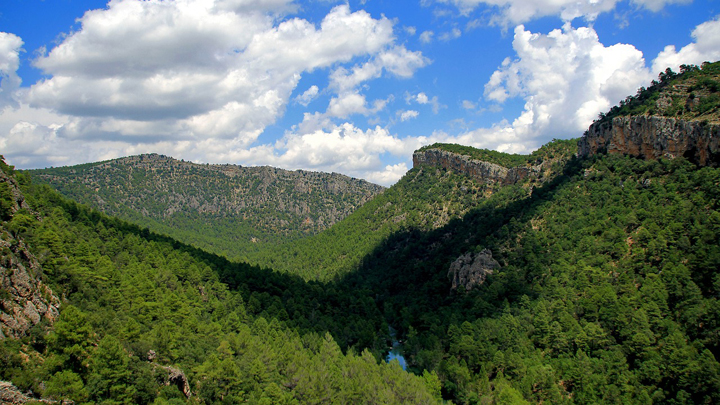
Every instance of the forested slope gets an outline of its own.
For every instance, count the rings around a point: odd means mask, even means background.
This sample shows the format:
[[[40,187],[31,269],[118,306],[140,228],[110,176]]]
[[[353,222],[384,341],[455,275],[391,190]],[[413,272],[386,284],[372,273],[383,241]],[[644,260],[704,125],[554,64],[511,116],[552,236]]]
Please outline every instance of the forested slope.
[[[597,153],[558,161],[549,176],[499,186],[462,171],[435,166],[416,166],[394,186],[331,229],[286,252],[280,252],[277,265],[310,278],[332,277],[346,289],[371,291],[387,322],[398,330],[410,369],[436,371],[443,383],[443,397],[457,403],[720,403],[720,274],[720,171],[709,158],[705,167],[684,158],[684,154],[634,157],[619,148],[614,154]],[[457,146],[437,145],[429,147],[509,166],[536,164],[527,157],[509,156]],[[700,69],[688,68],[680,76],[666,72],[652,91],[674,91],[672,86],[689,79],[707,84]],[[717,144],[714,132],[699,121],[705,144]],[[468,282],[452,289],[456,273],[464,271]],[[645,100],[655,97],[641,91],[637,98]],[[653,134],[659,142],[673,133]],[[712,88],[708,87],[706,97],[713,97]]]
[[[498,194],[497,200],[512,200],[528,194],[532,188],[551,180],[557,172],[561,172],[564,164],[577,150],[576,140],[555,140],[530,155],[509,155],[457,145],[437,144],[431,147],[473,157],[479,155],[496,157],[493,161],[513,167],[513,162],[523,166],[529,162],[537,166],[544,162],[544,170],[537,176],[531,177],[509,187],[495,181],[475,178],[464,173],[430,165],[419,165],[411,170],[397,183],[364,205],[345,219],[324,232],[301,241],[292,242],[275,249],[259,251],[248,256],[249,260],[277,270],[299,275],[308,280],[331,280],[348,273],[359,267],[381,243],[394,233],[405,231],[427,231],[442,227],[474,209],[488,203],[488,197]]]
[[[234,259],[242,258],[249,252],[272,248],[278,244],[315,234],[347,216],[365,202],[382,191],[383,187],[338,174],[303,171],[290,171],[269,167],[245,167],[233,165],[205,165],[182,161],[155,154],[145,154],[101,162],[65,167],[26,171],[35,182],[49,184],[67,197],[102,211],[209,251]]]
[[[716,403],[720,385],[719,343],[720,241],[720,169],[698,168],[683,159],[647,161],[618,156],[598,156],[591,159],[570,161],[563,175],[525,195],[518,192],[496,193],[482,206],[436,230],[413,229],[396,232],[363,261],[361,268],[345,277],[343,283],[374,291],[389,323],[399,329],[405,341],[405,355],[411,368],[435,370],[443,380],[444,396],[462,404],[490,400],[506,394],[532,402],[571,403]],[[478,287],[451,289],[450,266],[465,254],[476,255],[487,248],[500,265]]]
[[[403,371],[397,363],[380,363],[367,347],[378,354],[386,348],[387,326],[365,292],[353,294],[242,264],[236,264],[66,200],[46,186],[31,185],[27,176],[20,176],[28,206],[3,215],[2,230],[25,242],[42,266],[40,277],[64,300],[58,320],[40,322],[22,339],[0,339],[0,379],[13,381],[23,392],[28,390],[46,397],[96,403],[349,403],[379,401],[385,403],[432,403],[439,394],[439,380],[431,373],[419,378]],[[7,296],[16,293],[3,287],[3,317]],[[3,170],[12,176],[12,168],[2,163]],[[8,193],[3,193],[3,206],[7,205]]]

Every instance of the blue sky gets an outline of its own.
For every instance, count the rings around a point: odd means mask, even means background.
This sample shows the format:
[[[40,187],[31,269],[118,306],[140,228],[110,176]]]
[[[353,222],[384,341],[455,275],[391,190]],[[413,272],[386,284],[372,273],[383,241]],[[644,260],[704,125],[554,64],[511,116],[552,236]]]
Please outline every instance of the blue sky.
[[[154,152],[197,162],[227,163],[337,172],[390,186],[411,167],[412,151],[433,142],[451,142],[515,153],[528,153],[552,139],[579,137],[596,116],[657,77],[660,70],[720,59],[720,8],[717,0],[494,0],[338,1],[246,0],[44,0],[4,0],[0,6],[0,153],[19,168],[61,166]]]

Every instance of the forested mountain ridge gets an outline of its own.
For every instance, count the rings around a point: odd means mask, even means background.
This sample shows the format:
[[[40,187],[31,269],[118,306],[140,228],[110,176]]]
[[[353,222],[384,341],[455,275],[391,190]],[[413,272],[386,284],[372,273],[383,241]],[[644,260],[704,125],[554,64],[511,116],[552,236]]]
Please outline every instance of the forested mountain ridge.
[[[247,252],[317,233],[343,218],[384,189],[380,186],[342,175],[299,170],[290,171],[269,167],[243,167],[235,165],[206,165],[176,160],[162,155],[147,154],[101,162],[65,167],[27,171],[35,181],[49,184],[66,196],[105,212],[171,236],[209,251],[233,258],[242,257]]]
[[[410,230],[429,231],[443,227],[453,220],[458,220],[474,209],[489,203],[489,196],[500,194],[495,201],[506,202],[530,194],[535,187],[553,180],[557,175],[562,173],[565,163],[575,155],[577,148],[577,140],[554,140],[531,155],[511,155],[456,145],[438,144],[422,149],[415,153],[415,157],[439,150],[445,151],[444,158],[463,161],[464,156],[482,156],[488,163],[506,171],[506,167],[492,162],[508,165],[512,168],[526,164],[543,167],[533,175],[524,177],[511,184],[480,176],[466,165],[455,168],[437,161],[416,160],[416,165],[394,185],[324,232],[301,241],[291,242],[271,251],[260,251],[247,257],[250,261],[282,271],[297,274],[308,280],[329,280],[338,278],[355,270],[389,237],[395,233]]]
[[[653,85],[647,89],[641,88],[635,96],[629,96],[606,114],[602,114],[588,129],[579,144],[579,153],[582,157],[604,152],[629,155],[648,159],[683,157],[702,166],[710,165],[715,166],[720,165],[720,62],[704,63],[701,67],[682,65],[680,75],[669,69],[659,75],[659,81],[653,81]]]
[[[417,376],[404,372],[397,363],[377,362],[388,343],[388,327],[366,292],[323,286],[255,267],[232,262],[67,200],[45,185],[38,186],[0,160],[5,176],[0,176],[1,232],[25,241],[27,251],[37,257],[34,275],[63,300],[61,313],[53,323],[38,322],[26,334],[0,339],[0,380],[11,381],[20,391],[2,382],[2,394],[8,393],[23,401],[36,396],[79,403],[192,404],[227,403],[289,404],[306,403],[436,403],[440,397],[440,380],[432,371]],[[0,319],[5,319],[6,311],[15,307],[3,281]],[[13,257],[3,249],[3,265]],[[21,185],[23,195],[6,184]],[[24,209],[12,204],[21,197]]]
[[[333,277],[340,286],[372,292],[388,323],[398,330],[410,370],[435,370],[443,383],[443,397],[457,403],[668,403],[720,403],[720,275],[720,170],[709,160],[696,159],[692,153],[633,154],[629,149],[610,154],[605,147],[591,153],[560,159],[552,176],[516,182],[492,181],[464,164],[424,160],[392,187],[335,226],[287,252],[278,252],[278,267],[312,278]],[[454,145],[433,145],[417,152],[441,150],[440,158],[480,160],[507,168],[538,165],[533,159]],[[473,282],[455,287],[459,269],[479,263]],[[718,64],[705,64],[702,69],[690,67],[674,78],[680,80]],[[671,131],[652,133],[661,146],[676,134]],[[703,134],[708,145],[720,141],[715,131]],[[640,91],[638,99],[648,100],[653,89]],[[612,117],[630,120],[647,115]],[[549,144],[564,150],[562,142]],[[705,120],[691,121],[702,127]]]

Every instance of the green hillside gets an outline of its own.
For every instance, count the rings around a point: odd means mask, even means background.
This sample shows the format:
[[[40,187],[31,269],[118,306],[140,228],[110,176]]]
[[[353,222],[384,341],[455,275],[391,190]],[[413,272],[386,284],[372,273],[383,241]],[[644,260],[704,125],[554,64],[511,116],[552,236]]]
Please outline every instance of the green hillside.
[[[480,207],[490,204],[506,204],[528,195],[534,187],[552,179],[554,175],[563,170],[563,165],[577,150],[577,140],[557,140],[546,145],[530,155],[511,155],[456,145],[437,144],[433,147],[477,157],[494,156],[494,162],[547,162],[547,176],[541,179],[529,179],[518,184],[504,187],[496,184],[488,184],[460,173],[432,166],[422,166],[413,168],[396,184],[367,203],[344,220],[318,235],[271,250],[259,252],[248,256],[249,260],[277,270],[299,275],[306,279],[330,280],[351,272],[372,256],[374,250],[395,233],[402,232],[428,231],[442,227]]]
[[[603,156],[590,160],[569,162],[563,175],[528,194],[506,192],[492,195],[486,203],[444,226],[428,231],[413,229],[396,232],[382,242],[344,282],[374,291],[388,323],[397,327],[405,340],[405,356],[413,370],[434,369],[442,379],[445,397],[462,404],[491,401],[507,390],[530,402],[567,403],[716,403],[720,379],[719,369],[720,283],[716,270],[720,264],[720,169],[698,168],[684,160],[646,162],[618,156]],[[488,248],[500,265],[479,287],[451,290],[449,268],[461,255],[480,252]]]
[[[381,191],[382,187],[360,180],[337,174],[302,171],[289,171],[268,167],[244,167],[233,165],[205,165],[182,161],[155,154],[148,154],[82,165],[26,171],[35,182],[49,184],[65,196],[102,211],[217,254],[236,259],[254,251],[273,248],[277,244],[315,234],[342,219]]]
[[[42,279],[64,300],[58,321],[42,321],[21,338],[0,340],[0,377],[39,394],[93,402],[182,403],[339,403],[576,404],[720,404],[720,167],[701,167],[685,158],[646,160],[619,153],[576,156],[576,140],[551,142],[530,156],[510,155],[457,145],[437,144],[419,151],[434,156],[413,168],[401,180],[325,231],[269,249],[248,252],[249,264],[235,262],[79,205],[21,174],[19,178],[30,208],[21,208],[13,184],[0,186],[4,278],[27,247],[42,265]],[[712,83],[702,78],[718,66],[708,63],[701,68],[686,67],[677,75],[665,72],[653,88],[641,90],[633,100],[668,99],[663,92],[693,90],[699,106],[713,99]],[[174,386],[165,386],[169,366],[183,370],[194,396],[187,398]],[[402,353],[408,370],[380,361],[393,341]],[[692,105],[674,118],[711,120],[718,103],[701,113]],[[482,177],[487,165],[497,172],[518,167],[524,176]],[[1,322],[11,315],[7,304],[15,293],[3,284]],[[600,118],[630,113],[630,100]]]
[[[673,71],[669,68],[658,76],[658,80],[653,80],[652,85],[646,89],[640,87],[636,95],[628,97],[605,113],[600,114],[598,121],[608,121],[615,117],[621,116],[654,115],[677,118],[687,120],[696,120],[714,122],[720,121],[720,62],[706,63],[701,66],[689,65],[682,65],[680,74]]]
[[[2,182],[3,220],[0,224],[0,233],[10,246],[27,246],[43,267],[38,276],[63,298],[62,312],[52,326],[47,320],[40,322],[22,339],[0,339],[0,379],[12,381],[20,390],[55,399],[70,399],[78,403],[257,403],[261,404],[382,402],[387,403],[433,403],[439,396],[439,380],[431,372],[419,377],[404,372],[397,363],[378,362],[376,356],[387,348],[387,326],[365,292],[346,292],[242,264],[236,264],[65,199],[46,186],[31,185],[28,176],[19,177],[30,208],[14,209],[13,198],[22,200],[9,182]],[[3,284],[3,300],[22,293]],[[3,278],[12,265],[3,252]],[[178,372],[184,376],[189,392],[182,393]],[[12,316],[3,303],[2,322]],[[4,171],[11,174],[13,169],[1,162]]]

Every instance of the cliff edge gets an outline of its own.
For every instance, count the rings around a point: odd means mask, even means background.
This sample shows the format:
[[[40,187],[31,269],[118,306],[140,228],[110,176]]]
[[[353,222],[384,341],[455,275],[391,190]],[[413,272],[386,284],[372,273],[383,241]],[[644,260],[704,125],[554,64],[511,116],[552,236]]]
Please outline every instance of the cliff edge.
[[[641,115],[643,116],[626,116],[616,117],[609,121],[597,122],[591,125],[586,133],[580,140],[578,144],[578,153],[582,158],[599,153],[610,153],[627,155],[647,159],[684,157],[701,166],[720,166],[720,124],[663,117]]]
[[[0,170],[0,204],[2,208],[0,214],[0,275],[0,339],[9,338],[19,338],[25,336],[32,327],[40,323],[43,318],[52,323],[59,315],[60,300],[42,280],[42,269],[38,260],[29,250],[22,236],[19,224],[31,214],[10,168],[4,162],[0,161],[3,170]]]

